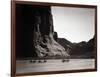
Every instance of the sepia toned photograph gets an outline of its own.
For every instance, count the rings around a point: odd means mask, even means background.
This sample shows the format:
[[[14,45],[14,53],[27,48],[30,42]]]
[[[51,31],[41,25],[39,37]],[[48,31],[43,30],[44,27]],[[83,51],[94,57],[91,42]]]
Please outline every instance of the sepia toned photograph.
[[[46,4],[38,4],[32,3],[34,4],[20,3],[20,2],[15,4],[15,53],[16,55],[15,56],[16,74],[20,74],[31,73],[35,74],[36,73],[40,73],[61,71],[67,72],[70,71],[79,71],[85,70],[89,71],[96,70],[96,65],[97,49],[97,45],[96,20],[96,6],[82,6],[80,5],[79,7],[69,6],[58,5]]]

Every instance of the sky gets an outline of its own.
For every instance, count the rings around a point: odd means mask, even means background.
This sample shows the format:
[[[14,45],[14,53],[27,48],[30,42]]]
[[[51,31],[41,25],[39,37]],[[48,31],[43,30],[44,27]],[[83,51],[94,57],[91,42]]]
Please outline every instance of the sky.
[[[78,8],[70,7],[66,7],[52,6],[51,8],[53,17],[53,21],[54,29],[58,34],[58,37],[63,38],[65,38],[70,41],[73,42],[89,41],[92,37],[93,39],[93,37],[95,33],[95,20],[94,22],[95,16],[95,9],[91,8]]]

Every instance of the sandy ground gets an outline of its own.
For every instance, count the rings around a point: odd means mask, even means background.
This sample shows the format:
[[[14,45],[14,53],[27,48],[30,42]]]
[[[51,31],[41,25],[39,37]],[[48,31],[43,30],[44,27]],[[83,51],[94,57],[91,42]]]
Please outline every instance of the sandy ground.
[[[70,59],[70,61],[69,62],[65,62],[63,63],[61,59],[57,59],[59,60],[47,60],[47,62],[45,63],[41,63],[35,62],[37,63],[31,63],[30,60],[17,60],[16,63],[16,73],[24,73],[28,72],[26,73],[31,72],[41,72],[50,71],[54,71],[69,70],[74,70],[78,69],[76,70],[81,69],[91,69],[95,68],[95,60],[93,59]]]

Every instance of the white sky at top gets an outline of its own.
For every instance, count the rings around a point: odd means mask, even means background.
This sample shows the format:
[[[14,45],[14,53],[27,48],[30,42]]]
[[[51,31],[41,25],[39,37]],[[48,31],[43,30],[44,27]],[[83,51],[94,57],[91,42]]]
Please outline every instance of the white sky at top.
[[[78,8],[68,7],[64,7],[52,6],[51,9],[52,7],[53,22],[54,26],[54,30],[58,33],[58,37],[63,38],[65,38],[70,41],[73,42],[89,41],[92,37],[93,39],[93,37],[95,33],[95,19],[94,21],[95,17],[95,9],[85,8]]]

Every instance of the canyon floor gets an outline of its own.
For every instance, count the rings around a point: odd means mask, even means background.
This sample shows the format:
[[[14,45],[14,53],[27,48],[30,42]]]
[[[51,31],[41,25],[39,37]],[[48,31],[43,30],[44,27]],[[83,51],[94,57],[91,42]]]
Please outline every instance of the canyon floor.
[[[62,59],[48,59],[47,62],[43,63],[37,63],[39,62],[31,63],[30,60],[17,60],[16,63],[16,73],[23,73],[34,72],[38,72],[53,71],[58,71],[67,70],[71,70],[86,69],[94,69],[95,67],[95,59],[70,59],[70,61],[68,62],[62,62]]]

